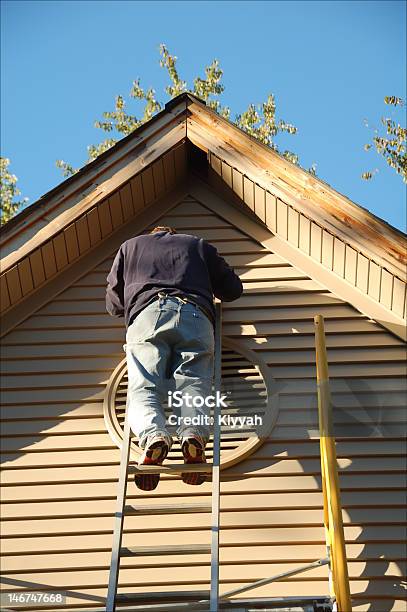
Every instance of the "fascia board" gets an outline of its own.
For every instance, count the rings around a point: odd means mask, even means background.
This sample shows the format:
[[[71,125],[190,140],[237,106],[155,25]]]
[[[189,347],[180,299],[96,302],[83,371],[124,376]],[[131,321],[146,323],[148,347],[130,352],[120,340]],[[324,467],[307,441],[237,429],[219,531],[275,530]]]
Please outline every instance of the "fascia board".
[[[6,224],[0,228],[0,245],[16,232],[17,233],[34,219],[41,214],[43,207],[49,206],[54,202],[67,197],[79,189],[83,190],[87,184],[91,183],[97,176],[129,153],[148,141],[152,136],[161,130],[179,116],[185,115],[186,109],[186,102],[179,101],[170,111],[166,108],[161,111],[149,121],[142,125],[127,136],[121,139],[112,147],[84,166],[76,173],[46,193],[38,200],[19,213]]]
[[[338,235],[351,246],[368,254],[379,263],[401,278],[405,278],[407,261],[407,244],[405,235],[338,192],[330,186],[284,158],[269,148],[255,140],[241,130],[206,107],[196,102],[191,102],[188,107],[187,130],[188,139],[201,149],[212,152],[247,176],[256,183],[309,217],[333,233]]]
[[[97,203],[111,194],[124,183],[179,143],[185,138],[185,118],[180,115],[168,122],[141,144],[133,140],[133,146],[113,161],[109,157],[109,167],[105,167],[87,183],[80,182],[73,191],[73,185],[68,193],[63,192],[46,206],[35,212],[32,218],[26,220],[26,225],[15,230],[14,234],[4,237],[4,241],[1,247],[3,257],[0,262],[2,274],[26,256],[35,248],[44,243]]]

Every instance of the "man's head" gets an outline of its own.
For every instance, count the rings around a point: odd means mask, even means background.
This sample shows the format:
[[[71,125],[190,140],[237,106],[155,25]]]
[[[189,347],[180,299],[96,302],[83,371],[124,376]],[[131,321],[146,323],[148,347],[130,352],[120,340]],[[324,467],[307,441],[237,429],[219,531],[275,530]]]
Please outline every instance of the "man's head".
[[[169,233],[171,234],[175,234],[176,232],[177,231],[173,228],[168,226],[156,226],[150,233],[152,234],[158,232],[164,231]]]

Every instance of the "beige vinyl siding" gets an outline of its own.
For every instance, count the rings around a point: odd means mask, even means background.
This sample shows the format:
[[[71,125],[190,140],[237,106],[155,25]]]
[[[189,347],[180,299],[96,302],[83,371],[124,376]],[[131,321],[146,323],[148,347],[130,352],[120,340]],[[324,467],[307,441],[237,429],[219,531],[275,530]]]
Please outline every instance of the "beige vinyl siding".
[[[405,557],[402,529],[405,520],[403,423],[405,354],[402,342],[308,277],[204,206],[187,198],[160,221],[210,240],[241,276],[246,293],[236,302],[224,305],[224,335],[243,339],[247,347],[262,354],[281,389],[278,420],[271,436],[254,454],[222,473],[220,574],[221,592],[287,570],[325,555],[317,423],[313,315],[324,314],[335,412],[341,433],[337,443],[349,569],[355,610],[375,612],[405,610],[401,582]],[[3,340],[2,483],[3,575],[15,589],[68,590],[67,610],[101,606],[106,596],[120,453],[107,432],[102,407],[104,389],[114,368],[123,358],[124,320],[111,317],[105,312],[105,280],[115,254],[106,247],[106,259],[9,333]],[[209,554],[123,558],[118,592],[144,592],[203,589],[209,587]],[[196,513],[160,516],[130,516],[125,519],[124,546],[184,543],[208,544],[210,540],[210,514]],[[210,482],[192,489],[173,476],[163,475],[158,490],[142,493],[129,481],[128,504],[156,504],[210,501]],[[327,568],[321,569],[247,592],[249,597],[328,594]],[[359,437],[345,437],[350,424]],[[368,419],[379,426],[373,433]],[[327,259],[330,245],[321,255]]]

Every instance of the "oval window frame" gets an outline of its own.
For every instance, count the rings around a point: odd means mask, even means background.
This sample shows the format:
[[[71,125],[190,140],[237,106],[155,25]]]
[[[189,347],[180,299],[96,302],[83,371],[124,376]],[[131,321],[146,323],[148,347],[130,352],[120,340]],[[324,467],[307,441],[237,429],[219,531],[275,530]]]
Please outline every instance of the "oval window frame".
[[[222,336],[222,347],[233,350],[240,354],[253,364],[262,378],[266,388],[267,398],[265,409],[268,415],[267,425],[263,427],[261,437],[257,434],[250,436],[224,458],[220,462],[220,469],[226,469],[238,463],[248,457],[263,444],[265,439],[269,437],[277,421],[279,410],[278,392],[273,390],[279,388],[272,376],[271,369],[260,355],[245,345],[242,339],[237,340]],[[113,372],[107,384],[103,399],[103,410],[105,425],[112,439],[119,448],[121,448],[123,439],[123,430],[117,418],[115,398],[124,373],[127,368],[126,356],[117,366]],[[142,452],[135,441],[130,441],[130,453],[131,461],[137,462]]]

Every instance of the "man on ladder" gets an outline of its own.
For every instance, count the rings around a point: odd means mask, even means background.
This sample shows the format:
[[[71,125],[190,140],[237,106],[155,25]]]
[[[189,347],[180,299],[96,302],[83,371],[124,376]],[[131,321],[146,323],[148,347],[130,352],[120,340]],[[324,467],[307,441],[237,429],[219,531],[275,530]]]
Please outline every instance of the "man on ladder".
[[[172,228],[158,226],[151,233],[132,238],[121,245],[107,278],[106,309],[113,316],[124,317],[126,326],[126,352],[128,375],[128,416],[131,429],[139,440],[138,444],[143,450],[139,465],[161,465],[170,450],[172,443],[163,408],[163,400],[177,391],[177,431],[185,464],[206,462],[204,450],[209,437],[209,402],[205,401],[211,393],[214,361],[214,338],[213,329],[215,318],[213,295],[223,301],[233,301],[241,296],[243,288],[239,278],[211,244],[195,236],[179,234]],[[154,490],[158,485],[160,474],[141,473],[135,475],[136,485],[143,490]],[[194,472],[184,472],[181,479],[188,484],[198,485],[205,481],[205,474]]]

